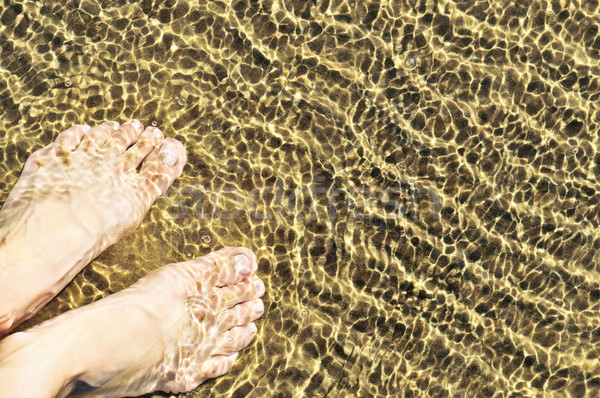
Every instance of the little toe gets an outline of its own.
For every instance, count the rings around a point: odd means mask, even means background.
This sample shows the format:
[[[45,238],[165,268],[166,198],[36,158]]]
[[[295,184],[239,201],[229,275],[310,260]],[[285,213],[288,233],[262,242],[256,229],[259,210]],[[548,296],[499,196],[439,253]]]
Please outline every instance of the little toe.
[[[255,254],[249,249],[242,247],[226,247],[209,254],[214,260],[219,272],[219,286],[229,285],[239,283],[244,279],[255,273],[258,267]]]
[[[160,147],[155,147],[145,159],[142,163],[139,176],[143,177],[146,191],[148,194],[148,199],[151,204],[155,199],[166,191],[173,181],[181,174],[186,161],[186,154],[185,149],[179,141],[170,138],[164,139]]]
[[[200,380],[197,380],[197,384],[201,384],[204,380],[221,376],[228,372],[239,355],[237,351],[236,353],[229,355],[217,355],[210,358],[203,362],[201,366],[200,372],[196,373]]]
[[[264,284],[260,278],[256,276],[251,276],[250,278],[246,279],[239,283],[220,288],[217,297],[218,302],[213,304],[216,306],[213,308],[221,308],[223,309],[230,308],[240,303],[261,297],[265,293],[265,288]]]
[[[79,146],[77,150],[87,151],[85,152],[97,151],[101,149],[110,137],[119,127],[119,123],[115,122],[104,122],[98,126],[91,128],[87,134],[83,137]]]
[[[247,324],[256,320],[262,316],[264,312],[264,305],[261,299],[253,299],[239,304],[234,307],[221,312],[218,316],[218,324],[221,330],[226,331],[233,327]]]
[[[92,128],[88,125],[76,125],[69,128],[63,132],[58,135],[55,141],[52,145],[56,153],[65,152],[70,152],[74,150],[78,147],[86,133],[88,133]]]
[[[145,129],[145,130],[139,137],[136,143],[127,150],[125,154],[125,168],[128,170],[132,170],[138,168],[141,163],[155,147],[160,145],[164,137],[162,132],[157,128],[152,126]]]
[[[38,170],[46,165],[50,161],[57,157],[61,157],[62,161],[68,163],[71,152],[76,149],[84,137],[91,129],[89,125],[76,125],[71,127],[59,134],[53,143],[37,150],[30,155],[27,160],[21,173],[20,179],[25,179],[32,175]]]
[[[221,354],[230,354],[241,350],[250,344],[250,343],[257,331],[257,327],[253,321],[243,326],[237,326],[233,327],[224,333],[219,344],[218,352]]]
[[[105,145],[104,150],[116,151],[122,153],[131,145],[137,141],[139,136],[144,131],[144,127],[142,123],[136,119],[132,119],[127,122],[122,124],[111,136],[107,141]]]

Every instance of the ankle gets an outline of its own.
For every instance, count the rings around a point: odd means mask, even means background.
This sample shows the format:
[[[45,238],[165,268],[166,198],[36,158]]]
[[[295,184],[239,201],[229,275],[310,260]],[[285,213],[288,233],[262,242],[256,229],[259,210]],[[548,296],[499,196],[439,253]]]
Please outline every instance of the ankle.
[[[60,260],[59,256],[49,262],[39,257],[28,259],[20,253],[27,248],[25,244],[12,240],[0,242],[0,290],[4,299],[0,299],[0,337],[34,315],[62,289],[74,275],[73,275],[80,267],[78,266],[64,272],[56,265]]]
[[[52,338],[45,334],[19,332],[10,335],[0,341],[0,384],[2,388],[0,392],[0,398],[6,397],[23,396],[47,397],[66,396],[71,389],[76,376],[69,367],[72,363],[69,357],[69,351],[64,349],[64,344],[59,344]]]

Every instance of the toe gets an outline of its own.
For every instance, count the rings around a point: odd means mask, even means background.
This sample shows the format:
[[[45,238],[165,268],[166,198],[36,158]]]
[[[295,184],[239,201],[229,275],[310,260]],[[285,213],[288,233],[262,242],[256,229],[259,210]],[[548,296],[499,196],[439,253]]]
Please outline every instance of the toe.
[[[210,358],[203,362],[201,366],[201,370],[198,374],[199,377],[198,384],[209,378],[215,378],[223,375],[229,371],[237,358],[239,354],[237,352],[230,355],[217,355]]]
[[[70,152],[74,150],[78,147],[86,133],[88,133],[92,128],[88,125],[75,125],[66,130],[58,135],[53,145],[54,151],[58,153],[63,152]]]
[[[224,354],[230,354],[241,350],[250,344],[250,343],[257,331],[257,328],[254,322],[251,322],[243,326],[235,326],[224,333],[220,342],[219,343],[219,353]]]
[[[223,287],[218,290],[217,301],[218,301],[213,308],[222,308],[224,309],[232,307],[240,303],[260,297],[264,294],[265,288],[264,284],[261,279],[256,276],[252,276],[237,284],[230,285]]]
[[[75,125],[66,130],[58,135],[54,142],[47,146],[39,149],[30,155],[26,162],[20,177],[22,179],[28,177],[36,172],[39,168],[44,166],[47,162],[57,156],[67,160],[71,152],[76,149],[84,137],[91,129],[89,125]]]
[[[227,285],[236,284],[256,272],[258,266],[255,254],[249,249],[242,247],[226,247],[209,254],[213,259],[218,270],[219,274],[219,286],[223,286]]]
[[[161,144],[163,138],[163,134],[157,127],[148,127],[139,137],[136,143],[127,150],[125,154],[125,168],[128,170],[136,169],[154,148]]]
[[[115,151],[123,153],[129,146],[136,142],[144,130],[143,124],[137,120],[133,119],[121,125],[111,136],[107,141],[103,150]]]
[[[143,179],[145,186],[145,190],[148,194],[148,200],[150,204],[160,195],[166,191],[176,177],[177,178],[181,174],[186,161],[186,156],[185,149],[179,141],[169,138],[164,139],[160,147],[155,147],[141,164],[140,175]]]
[[[220,330],[225,331],[233,327],[247,324],[256,320],[262,316],[264,312],[264,305],[261,299],[253,299],[239,304],[232,308],[225,310],[218,315],[217,323],[218,323]]]
[[[84,136],[77,150],[82,150],[88,152],[92,151],[96,151],[103,147],[106,142],[111,136],[119,127],[119,123],[115,122],[104,122],[98,126],[91,128],[89,132]]]

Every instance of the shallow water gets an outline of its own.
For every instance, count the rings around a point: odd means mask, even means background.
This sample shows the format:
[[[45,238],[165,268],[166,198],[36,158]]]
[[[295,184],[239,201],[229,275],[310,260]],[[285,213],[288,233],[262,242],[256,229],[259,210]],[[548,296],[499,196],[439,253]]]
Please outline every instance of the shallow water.
[[[207,383],[185,397],[345,396],[468,397],[599,396],[600,316],[599,232],[598,196],[600,169],[598,146],[600,49],[598,1],[332,1],[144,1],[129,6],[125,1],[37,1],[23,5],[4,0],[0,20],[0,202],[5,199],[30,151],[47,144],[71,124],[137,118],[184,142],[190,159],[183,175],[153,207],[140,228],[94,261],[26,327],[124,288],[162,264],[198,256],[225,245],[245,245],[257,253],[267,289],[264,318],[258,322],[259,334],[228,375]]]

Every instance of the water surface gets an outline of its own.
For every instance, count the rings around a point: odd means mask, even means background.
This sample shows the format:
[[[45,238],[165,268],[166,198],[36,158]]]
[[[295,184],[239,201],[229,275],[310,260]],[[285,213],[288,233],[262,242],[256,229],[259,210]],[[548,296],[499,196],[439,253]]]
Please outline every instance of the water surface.
[[[471,397],[596,396],[600,394],[599,233],[599,152],[599,1],[257,1],[47,1],[18,2],[6,0],[0,6],[0,201],[5,199],[30,151],[47,144],[71,124],[137,118],[184,142],[190,159],[182,177],[152,208],[139,230],[102,254],[25,327],[116,292],[163,264],[199,256],[225,245],[245,245],[257,253],[267,290],[258,336],[228,374],[183,397],[257,397]]]

